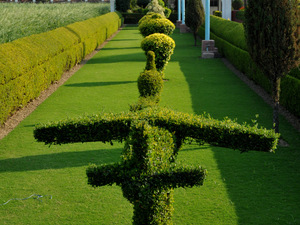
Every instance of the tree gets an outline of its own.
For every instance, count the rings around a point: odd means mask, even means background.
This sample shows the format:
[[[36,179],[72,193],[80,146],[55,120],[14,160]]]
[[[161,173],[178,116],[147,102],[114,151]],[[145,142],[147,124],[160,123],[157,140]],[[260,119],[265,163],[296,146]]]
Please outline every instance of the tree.
[[[195,47],[197,44],[197,34],[200,27],[204,22],[204,10],[203,5],[201,0],[188,0],[187,3],[186,14],[185,21],[187,26],[193,31],[195,43]]]
[[[273,110],[273,127],[275,132],[279,133],[279,118],[278,113],[279,109],[280,89],[280,79],[284,76],[293,68],[299,65],[299,55],[300,43],[297,31],[296,16],[297,18],[297,0],[249,0],[245,12],[245,19],[244,24],[246,41],[248,46],[250,56],[257,65],[268,78],[272,86]]]

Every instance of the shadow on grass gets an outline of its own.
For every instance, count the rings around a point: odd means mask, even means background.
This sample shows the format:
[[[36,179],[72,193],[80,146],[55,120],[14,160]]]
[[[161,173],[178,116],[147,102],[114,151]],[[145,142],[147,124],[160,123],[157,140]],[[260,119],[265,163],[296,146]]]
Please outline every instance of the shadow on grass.
[[[67,84],[64,86],[71,87],[98,87],[102,86],[119,85],[132,83],[136,83],[138,81],[125,81],[121,82],[120,80],[120,82],[116,81],[117,82],[85,82],[81,83]]]
[[[7,172],[32,171],[50,169],[59,169],[77,167],[87,166],[91,163],[98,164],[111,163],[119,161],[121,149],[102,149],[100,150],[78,151],[68,152],[64,152],[48,154],[41,155],[27,156],[19,158],[12,158],[8,159],[0,160],[0,173]]]
[[[110,63],[131,62],[145,62],[146,58],[146,56],[142,53],[144,52],[138,52],[140,53],[124,54],[111,55],[107,55],[100,57],[94,57],[87,62],[87,64],[104,64]]]
[[[300,209],[299,205],[300,197],[297,187],[299,187],[299,167],[299,153],[290,149],[283,151],[278,150],[276,154],[260,152],[250,152],[242,154],[237,151],[221,148],[213,148],[214,157],[216,161],[221,175],[236,214],[238,217],[238,224],[300,224],[298,209]],[[177,54],[171,59],[178,61],[181,69],[189,86],[194,113],[201,114],[208,111],[214,118],[221,119],[228,115],[231,118],[238,118],[239,123],[253,119],[253,117],[257,112],[263,119],[261,125],[270,128],[271,124],[271,108],[264,103],[260,98],[233,75],[219,59],[212,59],[206,60],[198,58],[201,56],[200,48],[192,46],[193,39],[191,34],[179,35],[176,33],[172,36],[175,40],[177,48],[175,52]]]

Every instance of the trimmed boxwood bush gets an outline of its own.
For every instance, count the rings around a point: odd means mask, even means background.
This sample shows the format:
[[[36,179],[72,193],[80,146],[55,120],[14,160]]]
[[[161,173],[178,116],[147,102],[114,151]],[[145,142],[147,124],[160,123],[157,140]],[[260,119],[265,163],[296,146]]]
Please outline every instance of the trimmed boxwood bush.
[[[156,101],[157,103],[159,100],[160,94],[162,90],[163,86],[163,80],[161,74],[156,70],[155,63],[155,56],[153,51],[149,51],[147,54],[147,63],[145,71],[141,73],[138,79],[138,88],[140,95],[140,97],[148,97],[152,96],[158,99]]]
[[[175,47],[175,43],[174,40],[167,35],[158,33],[157,33],[149,35],[142,40],[141,45],[142,49],[147,53],[149,51],[153,51],[155,54],[155,61],[156,67],[159,72],[163,71],[165,67],[170,59],[170,58],[173,53]]]
[[[256,126],[241,125],[227,118],[222,121],[215,120],[207,116],[197,116],[173,111],[168,109],[150,108],[145,110],[133,113],[107,114],[88,116],[73,120],[68,120],[37,126],[34,132],[35,138],[48,144],[56,144],[97,141],[108,142],[115,140],[120,142],[125,141],[125,145],[120,162],[101,166],[92,165],[87,170],[88,184],[95,187],[116,184],[122,188],[123,194],[134,206],[133,224],[172,224],[173,202],[173,189],[179,187],[202,186],[207,172],[200,167],[180,166],[176,165],[176,157],[185,139],[189,137],[194,139],[200,144],[207,142],[213,145],[238,149],[242,151],[254,150],[259,151],[275,151],[279,136],[272,130],[261,129]]]
[[[224,56],[239,70],[256,83],[258,84],[268,92],[271,93],[271,85],[269,80],[255,64],[251,59],[248,50],[245,40],[243,24],[223,19],[215,16],[210,16],[211,24],[211,39],[215,40],[216,46],[218,47],[218,51]],[[281,96],[280,101],[282,105],[297,116],[300,117],[300,112],[299,107],[300,103],[300,99],[299,95],[293,93],[298,89],[294,90],[290,87],[297,87],[299,79],[292,79],[295,72],[300,69],[296,68],[290,72],[292,76],[286,76],[281,79]],[[205,35],[205,29],[203,25],[198,32],[200,37],[204,39]],[[293,82],[297,82],[295,84],[288,86],[284,86]]]
[[[81,61],[86,55],[90,53],[116,31],[122,25],[122,16],[118,13],[110,13],[81,22],[79,22],[44,33],[22,38],[6,44],[2,44],[0,48],[0,126],[4,123],[8,117],[18,109],[24,107],[30,101],[35,98],[53,82],[59,80],[64,71],[69,69]]]
[[[145,37],[151,34],[158,33],[163,33],[167,35],[171,35],[173,32],[175,28],[175,26],[170,20],[166,19],[162,18],[164,19],[157,18],[159,19],[147,19],[141,23],[140,24],[138,27],[141,34]]]
[[[192,138],[199,142],[205,142],[215,146],[221,146],[244,151],[254,150],[259,151],[275,151],[277,142],[279,137],[274,131],[245,124],[241,125],[227,118],[223,120],[217,120],[205,115],[193,115],[174,111],[169,109],[159,108],[150,108],[145,110],[133,113],[125,112],[117,114],[109,114],[109,113],[98,115],[85,116],[77,118],[37,125],[34,131],[34,136],[38,141],[45,142],[45,144],[60,144],[80,142],[93,142],[98,141],[110,143],[112,139],[121,142],[126,140],[126,138],[129,134],[131,122],[136,119],[145,119],[152,125],[166,129],[184,139],[188,137]]]
[[[141,18],[138,23],[138,25],[139,25],[147,20],[156,19],[164,19],[165,17],[158,13],[150,12],[148,13]]]
[[[158,96],[159,98],[162,89],[163,87],[163,80],[161,75],[155,70],[145,70],[145,71],[141,73],[138,79],[138,86],[139,92],[141,97]]]

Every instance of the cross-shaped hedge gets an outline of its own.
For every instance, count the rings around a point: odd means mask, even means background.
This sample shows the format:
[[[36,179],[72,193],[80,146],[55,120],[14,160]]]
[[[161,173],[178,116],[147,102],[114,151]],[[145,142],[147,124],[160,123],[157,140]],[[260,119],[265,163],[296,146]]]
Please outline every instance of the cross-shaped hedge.
[[[150,108],[143,111],[114,114],[107,114],[87,116],[72,120],[66,120],[37,126],[34,133],[36,139],[47,144],[62,144],[80,142],[99,142],[125,141],[121,162],[107,165],[91,166],[87,169],[88,183],[93,186],[111,185],[115,183],[121,187],[124,195],[134,206],[133,224],[172,224],[173,201],[173,189],[177,187],[189,187],[202,185],[205,177],[205,171],[200,167],[176,166],[176,157],[185,139],[190,138],[201,144],[205,142],[215,146],[219,146],[246,151],[252,150],[259,151],[275,151],[279,136],[272,130],[260,129],[255,126],[241,125],[229,119],[221,121],[213,119],[208,116],[202,116],[176,112],[168,109]]]

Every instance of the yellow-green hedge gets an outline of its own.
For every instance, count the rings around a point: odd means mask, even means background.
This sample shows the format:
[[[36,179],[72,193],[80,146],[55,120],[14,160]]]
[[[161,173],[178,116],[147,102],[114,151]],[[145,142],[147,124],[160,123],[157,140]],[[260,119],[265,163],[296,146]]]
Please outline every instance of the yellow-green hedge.
[[[120,13],[110,13],[94,18],[89,19],[85,21],[79,22],[47,32],[19,39],[12,42],[0,45],[0,125],[4,124],[8,117],[13,114],[16,110],[25,106],[31,100],[39,96],[42,91],[48,88],[51,83],[60,79],[63,72],[71,68],[82,60],[88,54],[94,50],[116,31],[117,31],[124,21]]]

